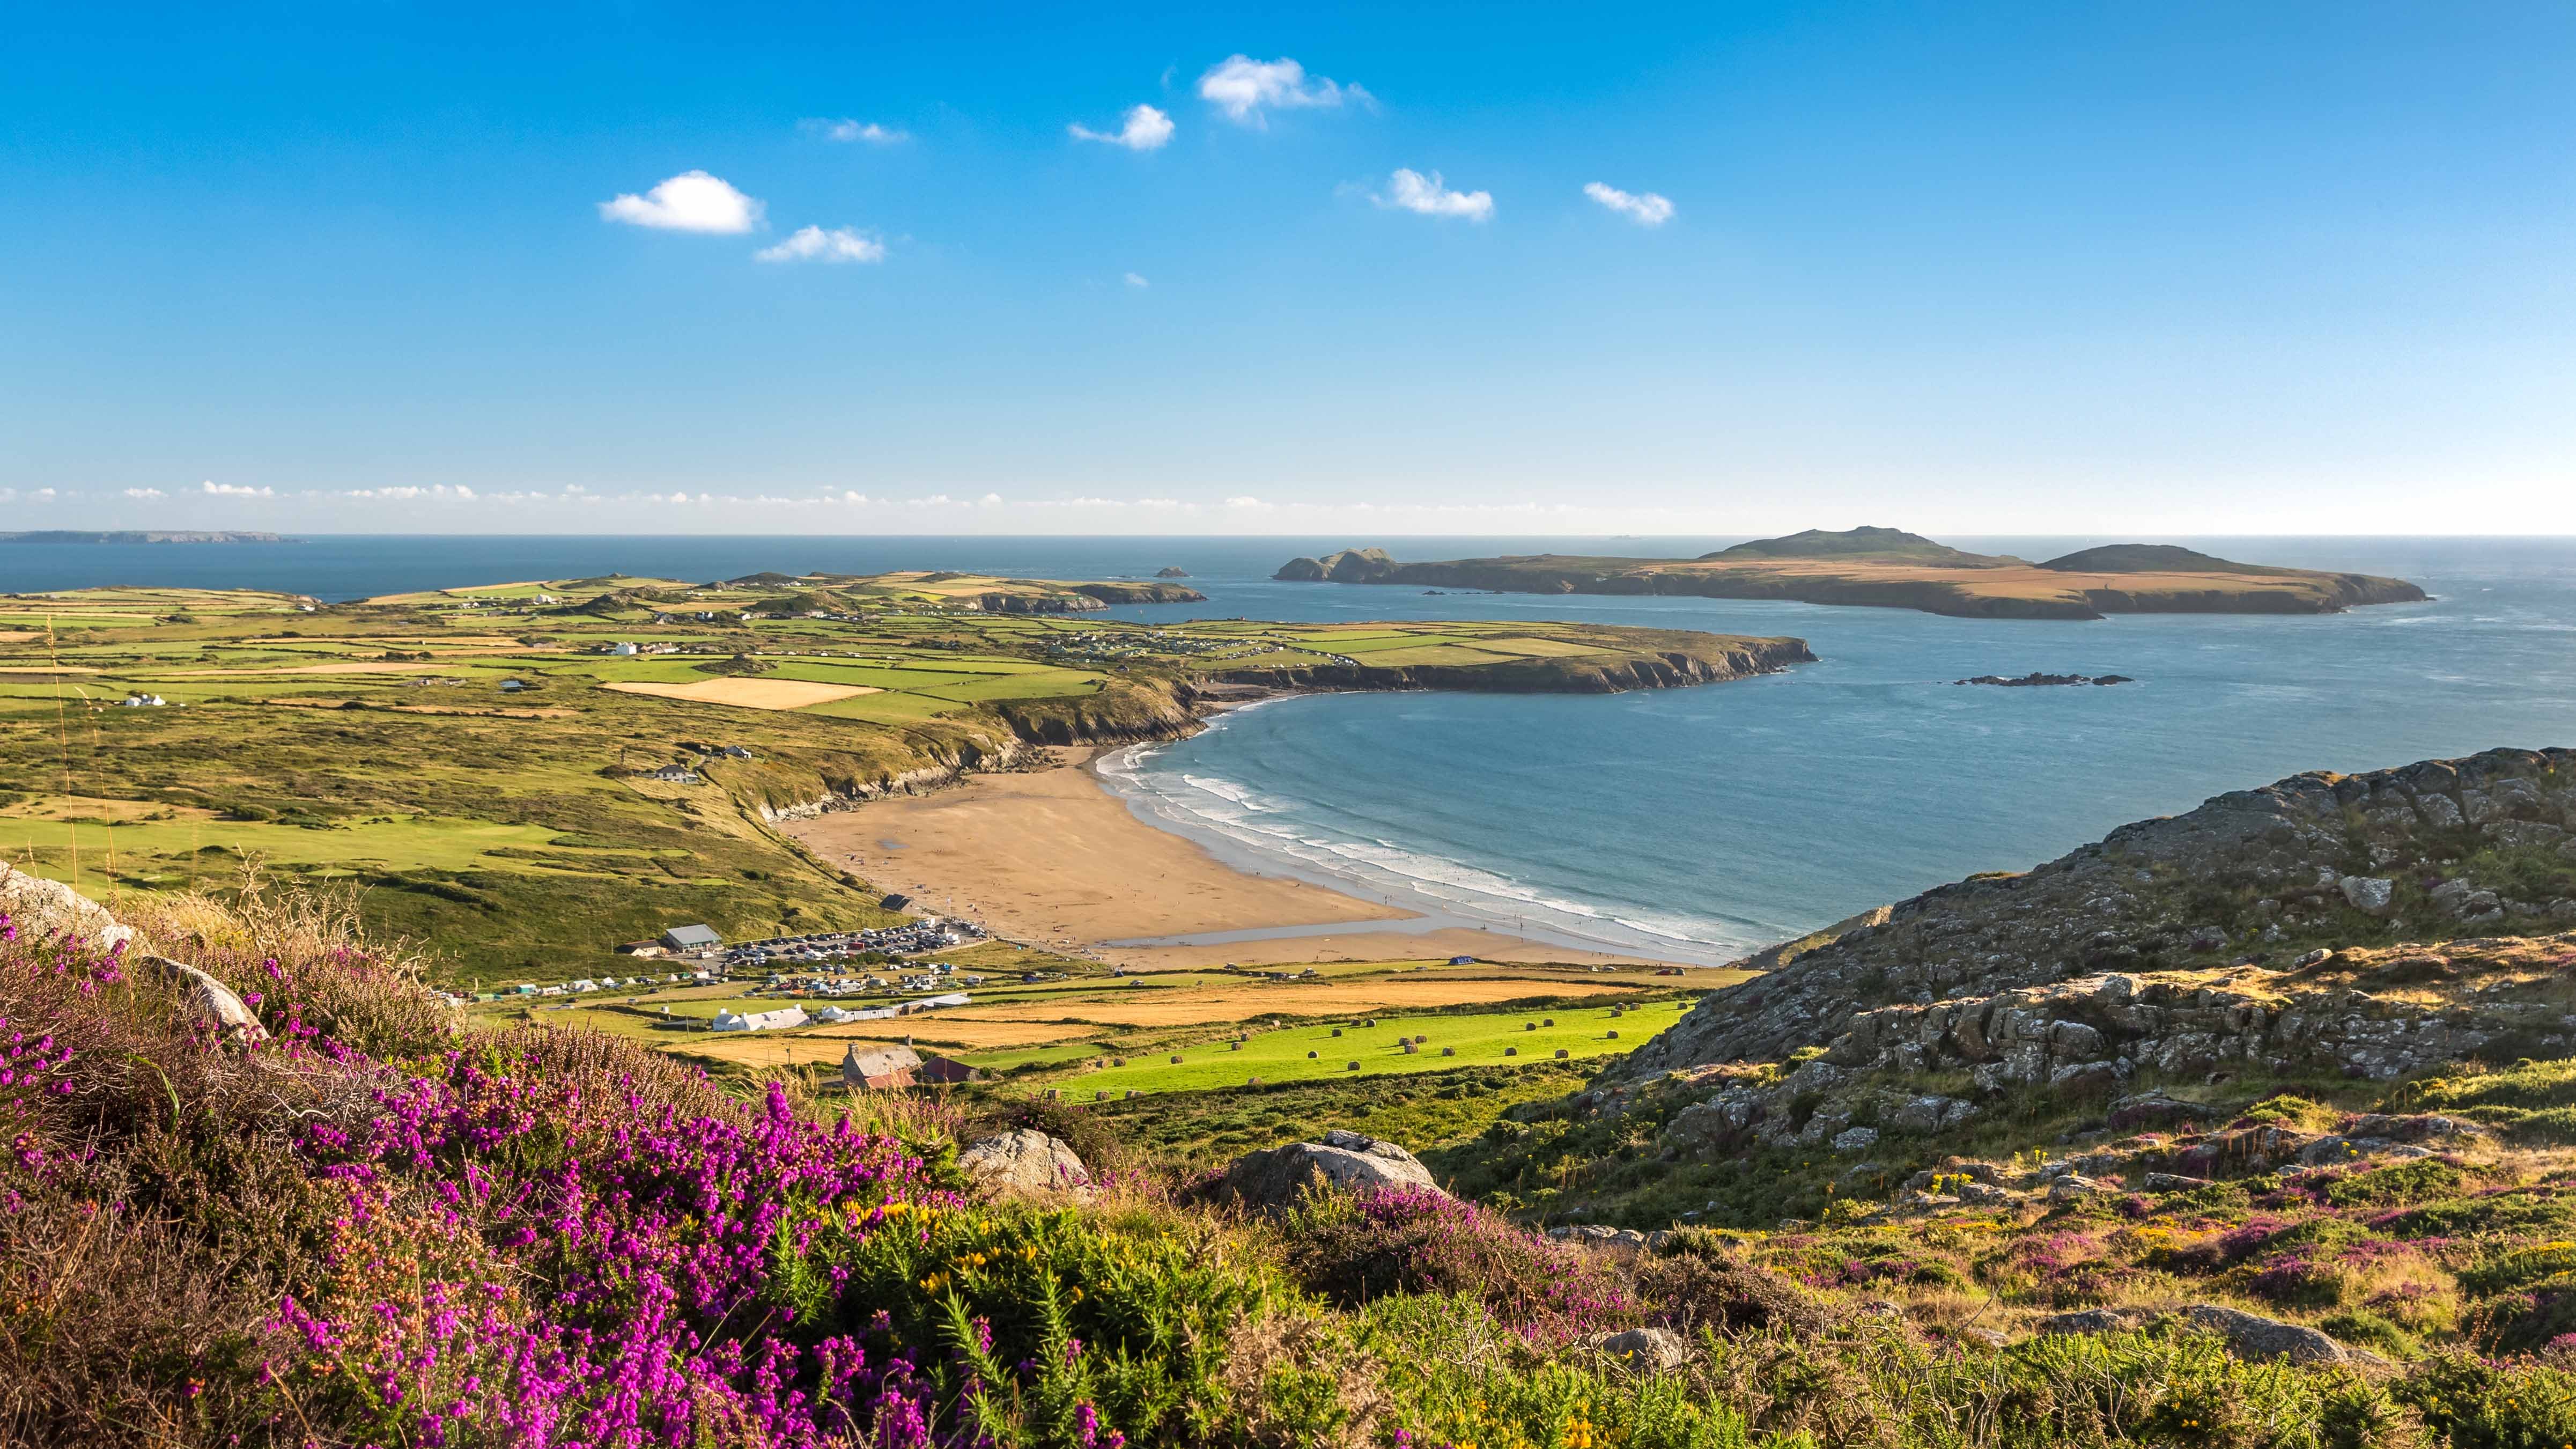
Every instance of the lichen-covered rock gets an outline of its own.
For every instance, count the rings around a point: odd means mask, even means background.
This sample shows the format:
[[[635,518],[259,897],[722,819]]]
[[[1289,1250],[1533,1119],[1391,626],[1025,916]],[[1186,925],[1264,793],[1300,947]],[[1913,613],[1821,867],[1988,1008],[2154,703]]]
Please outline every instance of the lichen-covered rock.
[[[2346,901],[2355,909],[2374,916],[2385,916],[2392,913],[2394,901],[2394,880],[2382,877],[2344,876],[2339,881],[2340,890]]]
[[[1379,1188],[1412,1187],[1440,1191],[1428,1170],[1408,1150],[1390,1142],[1339,1129],[1326,1133],[1322,1142],[1298,1142],[1246,1154],[1228,1167],[1218,1186],[1219,1194],[1267,1211],[1285,1211],[1315,1188]]]
[[[1020,1129],[977,1140],[959,1154],[958,1165],[968,1178],[987,1191],[1002,1194],[1081,1190],[1093,1185],[1089,1170],[1069,1145],[1045,1133],[1030,1129]]]
[[[2181,1317],[2193,1326],[2218,1334],[2238,1356],[2255,1359],[2283,1358],[2295,1363],[2331,1363],[2380,1362],[2380,1356],[2345,1346],[2317,1329],[2272,1319],[2221,1305],[2201,1304],[2186,1308]]]
[[[2218,1305],[2200,1304],[2186,1307],[2173,1316],[2188,1326],[2218,1335],[2234,1355],[2250,1359],[2286,1359],[2294,1363],[2383,1364],[2379,1355],[2347,1347],[2318,1330]],[[2142,1328],[2167,1316],[2142,1309],[2101,1308],[2059,1314],[2039,1320],[2035,1327],[2042,1334],[2108,1334]]]
[[[1599,1344],[1601,1351],[1633,1369],[1650,1372],[1667,1371],[1680,1367],[1686,1360],[1687,1352],[1680,1337],[1667,1328],[1652,1326],[1628,1330],[1605,1337]]]
[[[229,1039],[261,1040],[267,1033],[248,1005],[224,983],[199,968],[164,957],[146,954],[136,962],[175,990],[183,1013],[215,1029],[219,1036]]]
[[[109,911],[63,883],[19,871],[5,863],[0,863],[0,913],[9,917],[11,925],[22,940],[38,940],[55,936],[77,936],[98,947],[113,947],[131,941],[133,930],[117,922]]]

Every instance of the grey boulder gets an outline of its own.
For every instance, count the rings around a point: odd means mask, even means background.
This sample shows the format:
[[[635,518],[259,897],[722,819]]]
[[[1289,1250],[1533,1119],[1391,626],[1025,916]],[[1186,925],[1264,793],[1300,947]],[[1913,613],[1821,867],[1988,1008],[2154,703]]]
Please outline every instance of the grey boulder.
[[[1439,1192],[1431,1174],[1411,1153],[1396,1144],[1339,1129],[1326,1133],[1322,1142],[1297,1142],[1244,1155],[1228,1167],[1219,1186],[1220,1194],[1267,1211],[1286,1210],[1315,1189],[1352,1189],[1416,1187]]]
[[[214,976],[196,967],[161,956],[145,954],[137,962],[174,989],[185,1014],[214,1028],[219,1035],[257,1041],[268,1035],[255,1014],[239,996]]]
[[[39,940],[55,936],[78,936],[103,949],[130,941],[134,933],[98,904],[60,882],[20,872],[0,862],[0,914],[8,915],[21,940]]]
[[[1066,1191],[1092,1187],[1091,1175],[1077,1154],[1065,1142],[1033,1129],[1020,1129],[977,1140],[960,1153],[958,1167],[980,1187],[995,1193]]]
[[[1680,1367],[1686,1360],[1687,1352],[1681,1338],[1669,1329],[1661,1327],[1643,1327],[1609,1335],[1600,1341],[1599,1347],[1606,1354],[1621,1361],[1630,1368],[1645,1371],[1668,1371]]]

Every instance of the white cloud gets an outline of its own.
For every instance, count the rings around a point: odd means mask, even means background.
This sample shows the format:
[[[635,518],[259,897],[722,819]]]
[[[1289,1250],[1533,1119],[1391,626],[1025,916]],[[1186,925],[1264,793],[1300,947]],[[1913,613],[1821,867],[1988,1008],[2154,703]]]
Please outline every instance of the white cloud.
[[[1259,510],[1268,509],[1274,506],[1255,496],[1241,495],[1229,497],[1224,501],[1226,506],[1231,508]]]
[[[371,488],[348,490],[338,496],[355,499],[403,501],[427,498],[443,500],[470,501],[484,500],[531,501],[549,497],[542,493],[524,492],[480,494],[470,486],[437,484],[428,486],[402,485],[382,485]]]
[[[1583,187],[1584,194],[1611,211],[1626,215],[1642,226],[1658,227],[1675,215],[1674,205],[1668,198],[1652,192],[1632,194],[1599,182],[1590,182]]]
[[[897,144],[911,139],[909,132],[872,122],[862,122],[852,119],[807,118],[799,123],[801,129],[831,141],[843,143],[863,142],[872,145],[885,146]]]
[[[1174,132],[1174,124],[1166,113],[1151,105],[1139,104],[1125,112],[1122,129],[1114,133],[1098,132],[1076,122],[1068,126],[1068,133],[1076,139],[1106,143],[1139,152],[1153,151],[1160,148],[1170,140]]]
[[[1300,63],[1288,57],[1262,63],[1239,53],[1210,68],[1200,79],[1197,93],[1235,122],[1256,126],[1266,125],[1266,109],[1330,108],[1349,103],[1369,106],[1375,99],[1357,84],[1342,86],[1323,78],[1309,79]]]
[[[203,494],[210,496],[273,497],[273,489],[265,486],[257,487],[242,485],[218,484],[208,479],[200,482]]]
[[[798,230],[776,245],[756,251],[755,260],[772,263],[812,260],[834,263],[872,263],[881,261],[887,256],[884,242],[850,228],[825,229],[809,225]]]
[[[136,487],[123,490],[123,496],[135,499],[159,499],[168,496],[163,490],[147,487]]]
[[[1440,173],[1435,171],[1427,176],[1407,168],[1401,168],[1392,173],[1387,191],[1373,198],[1378,205],[1432,216],[1461,217],[1480,223],[1489,219],[1495,209],[1491,194],[1485,191],[1461,192],[1445,187]]]
[[[750,232],[763,220],[764,204],[742,193],[723,180],[699,169],[663,180],[643,195],[622,194],[598,206],[603,219],[653,228],[708,233],[737,234]]]
[[[1146,289],[1151,285],[1147,278],[1133,271],[1123,273],[1123,282],[1129,287],[1137,289]]]

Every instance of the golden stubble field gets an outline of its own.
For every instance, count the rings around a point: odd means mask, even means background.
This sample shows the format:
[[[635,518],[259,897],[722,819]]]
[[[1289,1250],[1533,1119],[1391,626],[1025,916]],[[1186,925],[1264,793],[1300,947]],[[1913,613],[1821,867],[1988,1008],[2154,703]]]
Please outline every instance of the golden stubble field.
[[[879,688],[782,679],[713,677],[683,684],[640,681],[609,682],[603,686],[606,690],[669,699],[775,711],[786,711],[882,692]]]

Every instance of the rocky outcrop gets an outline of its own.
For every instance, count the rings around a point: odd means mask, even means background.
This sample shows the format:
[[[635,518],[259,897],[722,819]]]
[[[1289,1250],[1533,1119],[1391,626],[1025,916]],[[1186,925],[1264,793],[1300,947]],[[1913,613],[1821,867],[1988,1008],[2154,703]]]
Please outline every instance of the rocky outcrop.
[[[93,946],[124,947],[134,943],[137,934],[105,908],[63,883],[25,874],[0,861],[0,917],[19,940],[42,941],[53,938],[77,938]],[[231,1043],[263,1040],[268,1033],[245,1001],[219,979],[195,966],[155,954],[137,952],[128,957],[137,973],[172,991],[179,1014],[211,1029],[217,1038]]]
[[[147,954],[140,957],[138,965],[154,973],[175,991],[184,1014],[213,1028],[219,1036],[229,1039],[253,1041],[264,1039],[268,1033],[242,998],[219,980],[199,968],[161,956]]]
[[[134,934],[105,909],[63,883],[18,871],[0,862],[0,910],[20,939],[41,939],[57,936],[75,936],[98,946],[117,946],[130,940]]]
[[[1229,1166],[1217,1188],[1217,1195],[1274,1214],[1295,1206],[1310,1190],[1414,1187],[1439,1192],[1427,1168],[1408,1151],[1394,1143],[1343,1130],[1329,1131],[1321,1142],[1297,1142],[1244,1155]]]
[[[2041,1320],[2035,1326],[2041,1334],[2101,1334],[2136,1330],[2170,1318],[2188,1328],[2217,1335],[2237,1357],[2261,1360],[2282,1359],[2301,1364],[2383,1364],[2385,1360],[2368,1351],[2349,1348],[2316,1329],[2218,1305],[2197,1303],[2170,1315],[2135,1309],[2100,1308],[2059,1314]]]
[[[1159,579],[1179,579],[1191,577],[1188,572],[1176,566],[1167,566],[1158,570],[1155,577]]]
[[[1020,1129],[976,1140],[965,1148],[958,1158],[959,1169],[981,1189],[994,1194],[1007,1195],[1074,1191],[1092,1187],[1092,1178],[1084,1163],[1067,1143],[1035,1129]]]
[[[2507,880],[2484,882],[2464,873],[2515,851],[2576,861],[2576,751],[2499,750],[2361,775],[2312,773],[2217,797],[2185,815],[2136,823],[2026,874],[1974,878],[1925,893],[1760,977],[1711,993],[1676,1024],[1610,1069],[1610,1080],[1629,1080],[1708,1063],[1773,1061],[1806,1044],[1832,1045],[1834,1062],[1877,1061],[1883,1049],[1909,1040],[1933,1059],[1979,1064],[2009,1059],[2015,1080],[2084,1063],[2261,1059],[2288,1051],[2337,1054],[2371,1076],[2402,1071],[2442,1049],[2460,1050],[2478,1029],[2441,1014],[2393,1005],[2308,1003],[2286,1023],[2279,1003],[2248,996],[2103,998],[2058,1038],[2023,1038],[2059,997],[2017,998],[2013,993],[2093,977],[2082,998],[2117,989],[2106,980],[2262,957],[2281,967],[2297,940],[2414,931],[2430,938],[2515,925],[2538,935],[2576,919],[2576,902],[2513,899]],[[2217,921],[2198,913],[2214,890],[2255,896],[2242,920]],[[1923,1009],[1859,1025],[1863,1014],[1901,1005]],[[2231,1011],[2244,1026],[2219,1029]]]
[[[1678,688],[1779,672],[1793,664],[1816,661],[1803,640],[1795,638],[1705,638],[1695,650],[1672,649],[1634,654],[1540,658],[1462,665],[1378,666],[1336,662],[1317,655],[1313,662],[1219,670],[1211,676],[1220,681],[1312,690],[1462,689],[1484,692],[1557,693],[1614,693],[1637,689]]]

